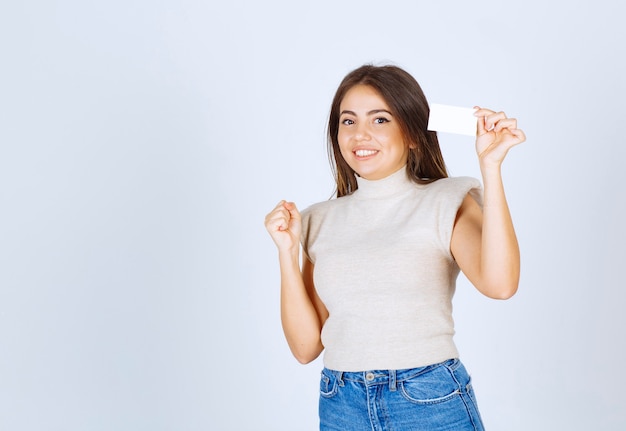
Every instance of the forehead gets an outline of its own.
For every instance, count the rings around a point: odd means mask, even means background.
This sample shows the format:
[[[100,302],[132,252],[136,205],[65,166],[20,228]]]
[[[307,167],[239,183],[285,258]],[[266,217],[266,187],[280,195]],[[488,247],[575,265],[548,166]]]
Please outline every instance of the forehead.
[[[363,110],[367,111],[373,109],[385,109],[389,110],[388,104],[378,91],[369,85],[358,84],[354,86],[347,91],[340,104],[340,111],[347,110],[356,111]]]

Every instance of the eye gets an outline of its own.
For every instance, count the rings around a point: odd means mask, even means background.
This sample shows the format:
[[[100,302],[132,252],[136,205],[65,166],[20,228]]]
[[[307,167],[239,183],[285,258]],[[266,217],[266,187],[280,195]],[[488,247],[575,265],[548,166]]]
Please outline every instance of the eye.
[[[354,124],[354,121],[352,119],[346,118],[341,121],[341,124],[346,125],[350,125]]]
[[[389,122],[389,120],[387,118],[383,117],[376,117],[374,121],[375,124],[381,124]]]

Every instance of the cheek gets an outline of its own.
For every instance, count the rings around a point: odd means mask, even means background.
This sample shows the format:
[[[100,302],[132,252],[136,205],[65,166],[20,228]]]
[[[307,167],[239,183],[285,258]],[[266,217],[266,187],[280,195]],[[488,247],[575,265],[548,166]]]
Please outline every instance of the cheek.
[[[349,138],[346,133],[342,133],[341,130],[338,134],[337,138],[338,144],[342,154],[346,151],[347,151],[349,140]]]
[[[339,145],[342,146],[347,142],[349,137],[344,128],[340,127],[337,134],[337,137]]]
[[[346,161],[349,161],[350,159],[351,153],[348,149],[343,147],[340,145],[339,149],[341,154]]]

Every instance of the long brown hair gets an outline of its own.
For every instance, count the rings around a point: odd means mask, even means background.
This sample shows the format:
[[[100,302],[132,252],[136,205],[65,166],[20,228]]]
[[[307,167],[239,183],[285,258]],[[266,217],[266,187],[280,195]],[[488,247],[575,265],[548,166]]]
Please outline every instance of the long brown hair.
[[[347,163],[341,154],[338,142],[338,135],[340,111],[340,105],[347,92],[356,85],[367,85],[376,90],[389,106],[392,114],[397,118],[405,140],[409,145],[409,154],[406,168],[408,177],[417,183],[429,183],[448,176],[447,170],[440,149],[436,132],[427,130],[429,108],[427,100],[417,81],[407,72],[397,66],[389,65],[382,66],[364,65],[350,72],[341,82],[335,94],[331,107],[328,126],[328,153],[337,188],[337,197],[350,194],[358,188],[355,171]]]

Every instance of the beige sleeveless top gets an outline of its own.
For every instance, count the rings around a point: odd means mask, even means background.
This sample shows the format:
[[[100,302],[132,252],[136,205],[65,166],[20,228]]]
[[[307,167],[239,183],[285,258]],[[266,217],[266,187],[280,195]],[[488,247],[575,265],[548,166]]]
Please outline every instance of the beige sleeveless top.
[[[457,211],[468,192],[481,204],[481,188],[478,180],[466,177],[440,179],[428,185],[415,184],[407,176],[404,168],[386,178],[373,182],[358,177],[358,189],[350,195],[316,204],[303,211],[303,226],[302,245],[305,254],[314,265],[314,283],[319,296],[330,313],[322,331],[322,342],[325,347],[324,367],[340,371],[356,371],[413,368],[437,363],[459,356],[453,340],[452,299],[459,270],[450,252],[450,240]]]

